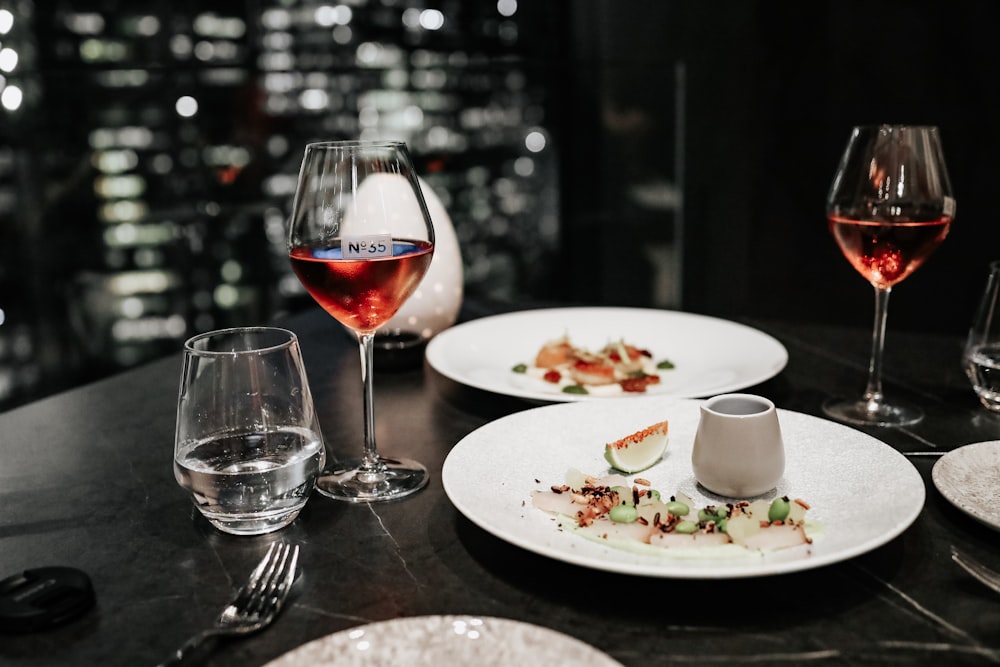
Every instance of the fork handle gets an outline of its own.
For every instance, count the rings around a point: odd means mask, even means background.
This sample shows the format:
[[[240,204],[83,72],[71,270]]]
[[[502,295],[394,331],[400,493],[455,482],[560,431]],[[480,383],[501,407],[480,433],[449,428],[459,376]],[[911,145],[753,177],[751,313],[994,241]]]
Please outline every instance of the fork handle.
[[[166,659],[160,663],[157,667],[168,667],[177,665],[181,665],[193,657],[209,638],[215,637],[217,633],[210,629],[206,629],[191,637],[173,653]]]

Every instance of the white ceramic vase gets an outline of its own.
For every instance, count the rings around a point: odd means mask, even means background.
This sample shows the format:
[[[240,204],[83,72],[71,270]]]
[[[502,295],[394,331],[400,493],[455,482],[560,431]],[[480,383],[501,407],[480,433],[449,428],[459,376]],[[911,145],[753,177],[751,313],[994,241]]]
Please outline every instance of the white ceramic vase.
[[[464,279],[462,259],[459,244],[452,221],[438,197],[426,182],[418,178],[434,226],[435,238],[435,248],[433,257],[427,272],[416,290],[393,317],[376,331],[376,346],[388,349],[406,349],[424,344],[433,336],[454,324],[458,316],[463,296]]]

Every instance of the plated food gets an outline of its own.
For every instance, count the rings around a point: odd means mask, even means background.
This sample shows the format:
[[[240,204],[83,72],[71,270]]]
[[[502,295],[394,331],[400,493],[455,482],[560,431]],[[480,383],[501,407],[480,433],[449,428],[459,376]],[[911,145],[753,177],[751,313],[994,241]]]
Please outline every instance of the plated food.
[[[652,352],[620,339],[608,342],[598,349],[593,350],[573,344],[567,334],[544,343],[531,364],[519,363],[512,368],[512,372],[525,375],[558,388],[561,392],[569,394],[619,395],[623,393],[643,393],[652,385],[658,385],[661,381],[661,373],[675,368],[674,363],[667,359],[654,360]]]
[[[559,528],[622,549],[647,549],[651,553],[667,556],[714,558],[736,557],[811,544],[821,527],[805,520],[809,506],[803,499],[780,496],[772,499],[734,500],[699,506],[683,492],[666,497],[645,478],[629,479],[619,474],[611,474],[599,478],[570,469],[565,483],[532,492],[531,501],[534,507],[553,516]]]
[[[806,516],[809,506],[805,501],[785,495],[768,500],[726,499],[699,507],[686,493],[678,492],[668,497],[644,477],[628,478],[621,474],[646,470],[660,461],[667,448],[669,421],[663,420],[603,445],[605,459],[614,469],[603,476],[585,474],[574,468],[569,469],[564,482],[531,493],[531,505],[555,517],[558,528],[623,549],[650,548],[653,554],[691,556],[696,548],[703,557],[730,557],[811,544],[819,529],[817,524],[807,525]]]
[[[572,402],[520,411],[482,425],[455,445],[446,458],[440,475],[445,492],[459,513],[484,531],[512,545],[566,563],[603,571],[662,578],[727,579],[774,575],[817,568],[857,556],[889,542],[910,526],[921,510],[925,497],[925,483],[913,465],[899,452],[868,434],[825,419],[778,409],[787,455],[786,469],[774,490],[760,497],[770,502],[777,498],[803,498],[811,506],[806,519],[820,524],[824,534],[807,546],[743,554],[733,557],[707,557],[694,549],[691,557],[664,557],[648,548],[625,549],[560,528],[553,516],[532,506],[532,493],[563,483],[570,467],[600,477],[612,472],[601,447],[669,416],[669,443],[659,461],[640,473],[627,475],[634,486],[634,475],[647,480],[666,497],[685,494],[698,509],[733,501],[710,493],[696,482],[691,465],[692,445],[698,424],[701,401],[646,395],[623,400]],[[858,499],[865,498],[864,506],[878,511],[859,510]]]
[[[788,359],[787,351],[778,340],[756,329],[734,322],[686,312],[637,308],[581,307],[527,310],[476,319],[453,326],[432,338],[426,349],[426,361],[429,367],[448,380],[479,390],[546,403],[632,400],[649,394],[688,398],[705,397],[749,387],[771,378],[783,369]],[[549,339],[564,333],[569,336],[573,345],[584,349],[599,350],[610,342],[622,340],[652,353],[654,362],[670,360],[674,369],[656,369],[661,382],[646,387],[645,393],[616,391],[607,398],[601,392],[575,393],[562,391],[562,387],[511,369],[520,364],[532,365],[540,349]]]

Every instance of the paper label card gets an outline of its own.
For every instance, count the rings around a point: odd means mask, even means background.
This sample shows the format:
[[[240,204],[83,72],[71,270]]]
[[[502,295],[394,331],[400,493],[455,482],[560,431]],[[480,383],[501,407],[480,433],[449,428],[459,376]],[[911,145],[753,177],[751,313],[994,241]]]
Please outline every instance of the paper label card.
[[[391,235],[387,234],[345,237],[340,240],[344,259],[369,259],[385,257],[391,257],[393,253],[393,244]]]

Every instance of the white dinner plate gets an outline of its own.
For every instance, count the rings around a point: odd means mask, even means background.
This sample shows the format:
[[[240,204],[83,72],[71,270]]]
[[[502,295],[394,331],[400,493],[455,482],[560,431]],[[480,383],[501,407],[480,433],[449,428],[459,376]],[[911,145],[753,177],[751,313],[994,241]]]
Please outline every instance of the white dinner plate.
[[[703,490],[692,475],[691,454],[701,401],[666,397],[646,397],[633,400],[561,404],[525,410],[488,423],[462,439],[450,452],[443,465],[442,480],[446,494],[458,510],[472,522],[497,537],[519,547],[557,560],[599,570],[655,577],[713,579],[752,577],[810,569],[852,558],[887,543],[907,528],[919,514],[925,499],[924,483],[914,466],[892,447],[866,434],[834,422],[780,409],[779,420],[786,452],[785,472],[775,490],[763,497],[788,496],[806,501],[811,507],[807,518],[819,521],[823,532],[810,544],[763,554],[755,552],[731,558],[686,558],[658,553],[624,551],[560,529],[552,516],[532,507],[531,492],[563,483],[569,467],[597,476],[610,471],[603,457],[604,445],[663,419],[669,420],[669,443],[663,460],[639,474],[665,495],[684,492],[699,506],[731,501]]]
[[[1000,441],[986,441],[965,445],[949,452],[937,461],[932,470],[933,482],[942,495],[957,508],[971,517],[996,530],[1000,530]]]
[[[461,384],[500,394],[546,402],[570,402],[596,398],[592,395],[570,394],[543,380],[511,371],[518,363],[531,365],[544,343],[565,335],[578,347],[595,350],[612,341],[621,340],[649,351],[656,361],[670,360],[675,368],[661,372],[661,383],[649,387],[647,394],[695,398],[733,391],[755,385],[777,375],[787,364],[787,350],[774,338],[756,329],[730,321],[685,312],[634,308],[558,308],[521,311],[474,320],[451,327],[434,337],[426,348],[427,363],[442,375]],[[623,394],[632,398],[643,394]]]
[[[369,624],[334,633],[303,645],[266,664],[265,667],[392,667],[415,666],[454,667],[510,667],[520,665],[571,665],[585,667],[621,667],[620,663],[582,641],[546,628],[514,620],[481,616],[422,616],[403,618]]]

